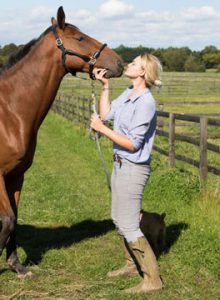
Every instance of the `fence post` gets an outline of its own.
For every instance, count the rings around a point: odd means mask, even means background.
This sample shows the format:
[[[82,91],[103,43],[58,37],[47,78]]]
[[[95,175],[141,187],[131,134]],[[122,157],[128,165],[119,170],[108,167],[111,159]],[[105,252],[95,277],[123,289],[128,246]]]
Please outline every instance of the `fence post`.
[[[63,100],[64,96],[62,95],[61,94],[60,108],[60,113],[63,117],[63,109],[64,111],[63,106],[64,108]]]
[[[163,130],[164,122],[164,118],[163,117],[159,117],[158,126],[161,130]],[[162,102],[159,106],[159,111],[163,112],[164,108],[164,104]]]
[[[82,123],[85,124],[85,98],[83,95],[82,100]]]
[[[207,179],[208,168],[207,159],[207,138],[208,134],[207,133],[207,118],[205,117],[200,117],[200,178],[202,186],[206,181]]]
[[[68,119],[71,120],[71,102],[70,104],[71,100],[71,96],[69,94],[68,99]]]
[[[174,167],[175,165],[175,114],[171,113],[169,113],[169,163],[171,167]]]
[[[57,107],[57,113],[61,114],[61,107],[62,95],[60,95],[59,100]]]
[[[77,98],[77,120],[80,121],[80,117],[79,106],[80,106],[79,101],[79,95]]]
[[[71,120],[73,121],[74,120],[75,112],[75,98],[73,94],[71,97]]]
[[[60,98],[60,96],[58,93],[57,98],[56,96],[54,103],[53,101],[52,109],[56,112],[54,113],[58,113],[58,102]]]
[[[92,101],[89,97],[88,102],[88,126],[90,126],[90,121],[92,113]]]
[[[64,99],[64,117],[67,118],[68,118],[67,115],[67,111],[68,101],[68,97],[67,97],[65,98]]]

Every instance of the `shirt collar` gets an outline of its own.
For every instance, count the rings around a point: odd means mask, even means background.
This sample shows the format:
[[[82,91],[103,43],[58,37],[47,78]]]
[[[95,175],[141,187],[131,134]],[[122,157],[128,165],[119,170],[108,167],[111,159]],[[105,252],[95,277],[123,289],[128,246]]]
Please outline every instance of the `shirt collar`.
[[[127,97],[128,98],[124,101],[126,102],[130,101],[134,103],[136,100],[146,93],[149,93],[150,91],[148,87],[147,89],[147,87],[134,95],[135,96],[129,97],[129,96],[131,93],[133,89],[132,85],[131,87],[128,88]]]

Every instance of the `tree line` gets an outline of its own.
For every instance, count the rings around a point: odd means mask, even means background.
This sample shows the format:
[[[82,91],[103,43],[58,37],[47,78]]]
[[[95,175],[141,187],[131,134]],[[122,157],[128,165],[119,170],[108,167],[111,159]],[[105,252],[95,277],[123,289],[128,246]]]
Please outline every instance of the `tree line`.
[[[220,50],[216,47],[212,45],[206,46],[203,50],[199,51],[193,51],[186,47],[177,48],[171,47],[165,49],[163,48],[154,49],[141,46],[133,48],[122,45],[114,49],[118,54],[122,56],[123,60],[128,63],[132,61],[138,55],[145,52],[150,53],[158,57],[162,63],[164,71],[176,71],[180,72],[184,71],[193,72],[204,72],[208,69],[216,69],[216,71],[220,72]]]
[[[181,72],[185,71],[192,72],[204,72],[208,69],[216,69],[217,72],[220,72],[220,50],[216,47],[212,45],[206,46],[203,50],[199,51],[193,51],[187,47],[176,48],[176,47],[163,48],[159,48],[155,49],[142,46],[134,47],[129,47],[121,45],[114,49],[123,59],[125,63],[129,63],[137,56],[142,53],[147,52],[152,54],[158,57],[162,63],[164,71],[176,71]],[[7,59],[8,55],[23,45],[16,46],[13,42],[2,47],[0,45],[0,65],[4,64]]]

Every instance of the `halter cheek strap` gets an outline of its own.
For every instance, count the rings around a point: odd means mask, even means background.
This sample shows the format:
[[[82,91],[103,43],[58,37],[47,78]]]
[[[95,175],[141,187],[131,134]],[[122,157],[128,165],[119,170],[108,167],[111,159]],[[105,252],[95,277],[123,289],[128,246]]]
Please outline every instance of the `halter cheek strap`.
[[[73,76],[77,74],[76,73],[75,70],[70,69],[66,64],[66,55],[69,55],[76,56],[82,59],[89,64],[89,74],[91,79],[94,80],[95,78],[93,71],[95,64],[102,51],[107,45],[108,44],[103,44],[99,50],[94,53],[91,57],[81,54],[71,50],[66,49],[63,44],[63,43],[56,30],[56,26],[53,25],[52,27],[52,31],[55,37],[56,43],[58,48],[61,50],[62,54],[62,63],[67,73],[71,73]]]

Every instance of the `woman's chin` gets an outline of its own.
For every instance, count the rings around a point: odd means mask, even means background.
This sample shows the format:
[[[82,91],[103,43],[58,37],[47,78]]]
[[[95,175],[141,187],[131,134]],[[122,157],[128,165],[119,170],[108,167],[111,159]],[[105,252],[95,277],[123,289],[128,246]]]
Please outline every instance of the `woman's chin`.
[[[129,79],[130,77],[130,76],[128,72],[126,70],[124,73],[124,76],[128,77]]]
[[[135,79],[133,78],[135,77],[130,74],[126,72],[125,71],[124,76],[130,79]]]

